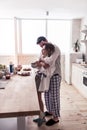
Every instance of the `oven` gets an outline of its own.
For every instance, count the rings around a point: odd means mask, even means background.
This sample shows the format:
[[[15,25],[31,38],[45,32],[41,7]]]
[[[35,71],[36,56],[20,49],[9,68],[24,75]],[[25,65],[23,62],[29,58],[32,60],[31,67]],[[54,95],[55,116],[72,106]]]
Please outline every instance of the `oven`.
[[[87,86],[87,72],[83,72],[83,84],[86,88]]]

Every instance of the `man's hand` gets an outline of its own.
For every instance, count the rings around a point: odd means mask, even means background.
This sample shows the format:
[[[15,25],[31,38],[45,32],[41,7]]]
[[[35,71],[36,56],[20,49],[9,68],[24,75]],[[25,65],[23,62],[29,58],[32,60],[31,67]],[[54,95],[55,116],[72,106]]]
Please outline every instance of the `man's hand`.
[[[46,69],[50,67],[50,65],[45,63],[43,67]]]

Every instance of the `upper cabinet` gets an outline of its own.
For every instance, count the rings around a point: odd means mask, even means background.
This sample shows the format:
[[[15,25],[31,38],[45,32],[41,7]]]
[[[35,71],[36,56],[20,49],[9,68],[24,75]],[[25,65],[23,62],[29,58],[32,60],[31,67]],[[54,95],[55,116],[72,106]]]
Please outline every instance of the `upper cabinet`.
[[[87,37],[87,30],[86,29],[84,30],[80,31],[85,34]]]

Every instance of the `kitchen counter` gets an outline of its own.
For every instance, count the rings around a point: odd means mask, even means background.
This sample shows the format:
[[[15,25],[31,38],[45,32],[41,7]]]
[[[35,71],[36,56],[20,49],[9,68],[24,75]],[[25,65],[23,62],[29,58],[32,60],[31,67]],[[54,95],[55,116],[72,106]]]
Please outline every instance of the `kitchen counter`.
[[[30,76],[26,76],[16,75],[12,76],[11,79],[7,80],[8,81],[5,85],[3,80],[3,83],[5,87],[5,89],[0,89],[0,118],[15,117],[17,117],[17,129],[20,130],[20,129],[23,130],[25,129],[25,117],[31,115],[29,116],[35,115],[39,115],[40,111],[38,99],[36,88],[35,82],[34,73],[33,74],[32,72]],[[0,81],[1,83],[1,79]]]
[[[83,64],[73,63],[71,64],[74,65],[82,69],[87,71],[87,64]]]

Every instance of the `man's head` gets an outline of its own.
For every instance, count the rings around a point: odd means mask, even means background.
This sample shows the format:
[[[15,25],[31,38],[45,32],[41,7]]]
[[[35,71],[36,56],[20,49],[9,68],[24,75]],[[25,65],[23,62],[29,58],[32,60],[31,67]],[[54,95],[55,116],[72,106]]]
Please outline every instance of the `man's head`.
[[[44,45],[45,44],[48,42],[46,38],[43,36],[41,36],[37,38],[37,44],[41,46],[42,48]]]

